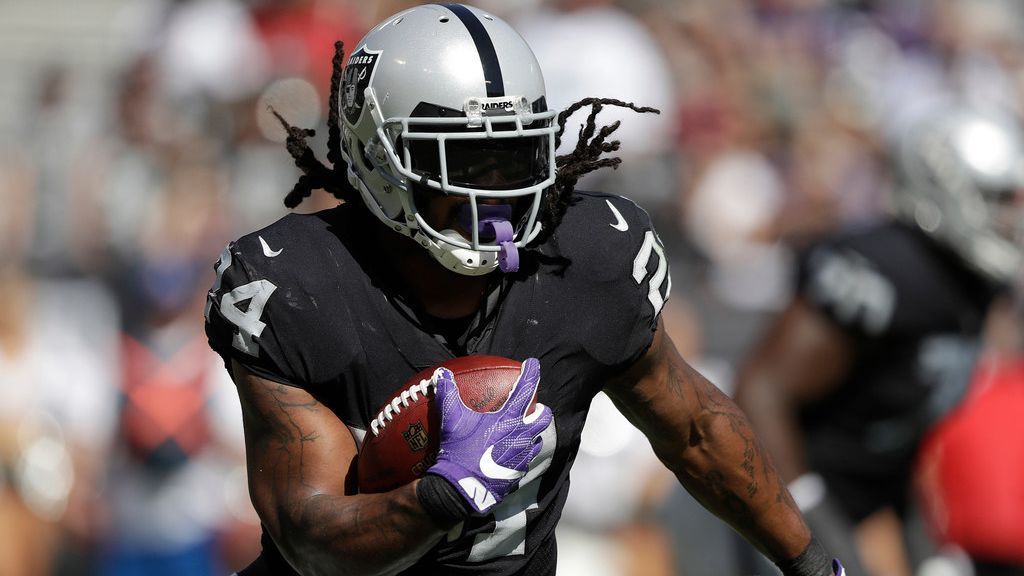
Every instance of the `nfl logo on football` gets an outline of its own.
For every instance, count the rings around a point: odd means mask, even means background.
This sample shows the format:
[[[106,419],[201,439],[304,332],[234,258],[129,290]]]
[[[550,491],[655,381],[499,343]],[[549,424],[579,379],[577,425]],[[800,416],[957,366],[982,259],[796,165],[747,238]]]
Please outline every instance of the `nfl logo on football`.
[[[426,448],[428,441],[428,437],[421,422],[417,422],[411,425],[410,425],[408,429],[402,433],[405,440],[412,451],[420,451]]]

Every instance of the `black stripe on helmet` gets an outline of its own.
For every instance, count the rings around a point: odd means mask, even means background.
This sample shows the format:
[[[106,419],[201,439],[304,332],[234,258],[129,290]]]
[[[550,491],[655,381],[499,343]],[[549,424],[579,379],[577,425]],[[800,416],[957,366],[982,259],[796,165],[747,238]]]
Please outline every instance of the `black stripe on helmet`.
[[[505,92],[501,70],[497,55],[492,41],[483,24],[471,10],[462,4],[441,4],[456,15],[467,29],[473,40],[481,61],[486,87],[487,97],[498,97],[505,96]]]

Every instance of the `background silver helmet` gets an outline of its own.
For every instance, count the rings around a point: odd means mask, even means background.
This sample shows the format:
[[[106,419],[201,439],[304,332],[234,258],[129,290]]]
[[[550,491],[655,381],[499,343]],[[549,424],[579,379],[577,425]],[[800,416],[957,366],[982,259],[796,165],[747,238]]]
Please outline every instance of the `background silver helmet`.
[[[447,268],[466,275],[486,274],[500,265],[505,272],[516,269],[518,251],[539,234],[538,212],[543,191],[555,182],[555,112],[546,110],[544,78],[529,46],[507,23],[479,9],[455,4],[418,6],[390,17],[370,31],[350,54],[343,77],[338,105],[343,127],[342,155],[348,166],[349,181],[358,189],[370,211],[392,229],[413,238]],[[454,229],[436,230],[425,221],[416,203],[417,191],[467,197],[461,220],[468,239]],[[516,214],[490,206],[519,197]]]
[[[1023,195],[1024,187],[1024,134],[1014,116],[995,111],[948,105],[938,107],[919,117],[902,133],[896,152],[898,179],[894,201],[897,213],[958,253],[967,264],[990,279],[1006,284],[1021,272],[1024,223]]]

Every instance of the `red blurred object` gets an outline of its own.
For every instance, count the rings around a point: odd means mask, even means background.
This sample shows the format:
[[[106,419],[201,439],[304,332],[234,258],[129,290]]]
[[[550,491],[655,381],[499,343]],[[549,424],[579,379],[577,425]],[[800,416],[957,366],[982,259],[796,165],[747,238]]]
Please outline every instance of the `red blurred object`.
[[[1024,565],[1024,427],[1024,357],[1010,361],[983,363],[976,372],[968,395],[963,404],[937,425],[924,440],[917,464],[916,478],[927,524],[940,543],[956,544],[972,557],[986,561]]]
[[[124,335],[122,351],[122,402],[120,418],[121,434],[132,455],[143,461],[168,465],[178,465],[195,456],[208,446],[212,440],[207,404],[214,379],[208,368],[212,364],[207,360],[209,352],[205,337],[198,337],[189,342],[168,359],[162,358],[154,351],[136,339]]]
[[[357,463],[357,478],[360,493],[378,493],[394,489],[422,476],[436,458],[439,442],[439,413],[432,408],[435,393],[431,388],[425,397],[419,390],[428,388],[419,386],[422,380],[429,380],[436,366],[420,372],[408,380],[404,386],[395,392],[394,401],[381,407],[380,414],[388,404],[398,407],[375,435],[372,426],[361,449]],[[497,356],[477,355],[456,358],[440,364],[453,372],[460,395],[465,405],[479,412],[496,410],[503,405],[520,374],[521,362]],[[403,393],[417,386],[416,397],[405,393],[406,402],[402,404]]]
[[[278,77],[298,75],[309,79],[323,95],[330,87],[331,63],[334,53],[334,41],[339,40],[344,42],[346,55],[353,51],[356,44],[366,31],[366,27],[354,11],[338,2],[301,1],[297,2],[269,3],[253,10],[253,18],[270,56],[271,71]]]

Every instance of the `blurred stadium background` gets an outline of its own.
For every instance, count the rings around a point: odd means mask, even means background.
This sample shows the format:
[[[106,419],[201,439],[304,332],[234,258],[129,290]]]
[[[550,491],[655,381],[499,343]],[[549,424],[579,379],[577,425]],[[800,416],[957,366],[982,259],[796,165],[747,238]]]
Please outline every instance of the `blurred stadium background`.
[[[412,3],[386,0],[2,0],[0,9],[0,415],[0,576],[115,574],[226,574],[245,565],[258,552],[258,523],[246,494],[240,414],[231,382],[204,340],[202,314],[213,263],[227,241],[285,214],[281,200],[299,174],[283,147],[283,132],[267,111],[270,104],[298,125],[322,129],[334,39],[352,47],[372,23]],[[474,3],[509,19],[538,51],[552,105],[563,106],[583,96],[617,97],[663,110],[656,118],[608,111],[607,121],[622,117],[622,169],[592,176],[583,186],[629,195],[652,212],[669,250],[675,287],[666,318],[682,353],[728,392],[736,365],[764,324],[790,296],[792,254],[815,235],[884,213],[889,171],[886,144],[921,101],[952,95],[1021,113],[1024,102],[1024,3],[1011,0],[481,0]],[[660,469],[642,438],[599,400],[575,471],[588,479],[577,483],[564,517],[560,573],[593,575],[734,575],[772,572],[692,502]],[[911,546],[910,571],[937,575],[932,556]],[[302,212],[328,207],[334,200],[322,194],[304,202]],[[910,541],[928,538],[919,528]]]

